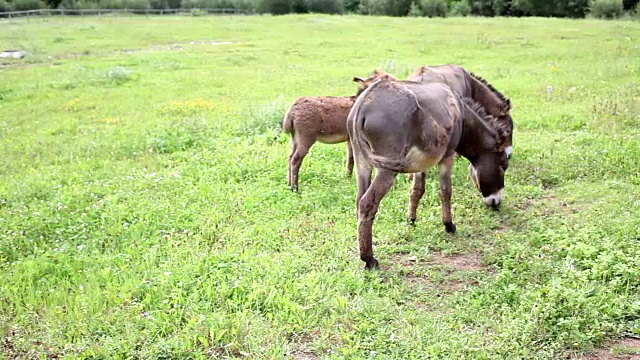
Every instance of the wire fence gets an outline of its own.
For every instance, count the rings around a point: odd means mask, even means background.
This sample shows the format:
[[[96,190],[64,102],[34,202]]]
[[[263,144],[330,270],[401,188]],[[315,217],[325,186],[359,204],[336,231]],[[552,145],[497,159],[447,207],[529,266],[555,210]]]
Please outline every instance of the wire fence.
[[[0,18],[39,17],[58,15],[61,16],[91,16],[127,14],[142,15],[190,15],[194,14],[201,15],[251,15],[255,14],[253,11],[230,8],[194,8],[192,9],[182,8],[176,9],[43,9],[20,11],[0,12]]]

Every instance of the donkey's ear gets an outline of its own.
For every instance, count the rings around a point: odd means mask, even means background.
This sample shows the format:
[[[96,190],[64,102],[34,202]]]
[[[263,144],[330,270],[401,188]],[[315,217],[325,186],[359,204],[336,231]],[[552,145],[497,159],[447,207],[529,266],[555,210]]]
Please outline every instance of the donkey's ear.
[[[355,77],[354,76],[353,81],[361,84],[365,82],[365,80],[359,77]]]
[[[499,109],[500,115],[502,117],[507,116],[507,115],[511,108],[510,100],[507,100],[501,105]]]
[[[506,99],[504,106],[504,112],[507,113],[512,109],[512,107],[510,99]]]
[[[495,121],[494,123],[494,127],[497,133],[498,137],[498,141],[501,147],[504,147],[508,140],[509,135],[512,130],[508,123],[507,123],[503,121]]]

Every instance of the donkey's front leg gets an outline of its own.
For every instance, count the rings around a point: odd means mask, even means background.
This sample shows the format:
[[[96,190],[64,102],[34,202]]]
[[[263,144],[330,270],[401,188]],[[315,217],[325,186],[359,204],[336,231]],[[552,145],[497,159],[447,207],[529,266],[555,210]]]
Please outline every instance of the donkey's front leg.
[[[359,201],[358,208],[358,235],[360,255],[361,260],[366,262],[365,269],[379,268],[378,261],[373,257],[372,240],[372,230],[373,222],[377,213],[381,201],[391,188],[397,173],[389,170],[381,169],[377,169],[376,175],[371,185]]]
[[[451,181],[451,175],[454,158],[454,155],[441,160],[439,164],[439,186],[442,210],[442,219],[446,232],[451,233],[456,233],[456,227],[452,220],[451,209],[451,203],[450,205],[452,188]]]
[[[409,174],[413,177],[412,188],[410,194],[409,209],[408,207],[407,219],[410,224],[414,225],[417,217],[416,213],[419,202],[423,195],[425,191],[425,184],[426,172],[421,172],[419,173],[415,173]]]

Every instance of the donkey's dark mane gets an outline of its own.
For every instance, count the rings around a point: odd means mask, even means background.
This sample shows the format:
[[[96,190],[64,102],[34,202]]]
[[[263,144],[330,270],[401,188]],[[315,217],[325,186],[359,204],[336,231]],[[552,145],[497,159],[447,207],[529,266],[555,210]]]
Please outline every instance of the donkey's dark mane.
[[[493,126],[492,124],[495,120],[495,119],[492,115],[488,114],[485,108],[478,102],[469,97],[464,97],[463,100],[466,105],[482,119],[485,123],[490,124]]]
[[[502,102],[507,103],[509,102],[509,99],[507,98],[499,91],[484,79],[481,77],[471,72],[468,73],[474,78],[479,81],[490,89]]]
[[[481,105],[481,104],[469,97],[463,97],[464,104],[468,106],[470,110],[477,114],[484,123],[486,123],[489,128],[496,132],[501,142],[506,141],[506,130],[505,125],[498,121],[498,119],[487,112],[484,106]]]

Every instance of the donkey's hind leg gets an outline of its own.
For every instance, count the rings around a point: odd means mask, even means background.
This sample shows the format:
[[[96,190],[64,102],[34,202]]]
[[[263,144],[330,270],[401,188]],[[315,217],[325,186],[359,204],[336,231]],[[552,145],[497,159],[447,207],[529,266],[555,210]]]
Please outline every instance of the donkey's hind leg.
[[[442,210],[442,221],[447,233],[456,233],[456,227],[452,220],[451,209],[451,194],[452,190],[451,179],[451,175],[454,159],[454,155],[441,160],[439,164],[439,174],[440,194]]]
[[[410,224],[414,225],[417,217],[417,208],[420,200],[424,194],[425,190],[425,184],[426,172],[421,172],[417,173],[412,173],[413,181],[410,196],[409,206],[407,215],[407,219]]]
[[[372,228],[375,217],[379,208],[380,203],[384,196],[388,193],[392,186],[397,173],[393,171],[382,169],[377,169],[377,173],[371,185],[360,199],[358,205],[358,235],[360,255],[361,260],[366,262],[365,269],[379,268],[378,261],[373,257],[372,238]]]
[[[358,213],[359,205],[361,199],[365,193],[369,188],[371,184],[371,178],[372,168],[363,161],[357,161],[356,164],[356,180],[357,184],[356,205],[356,216]]]
[[[299,169],[304,158],[315,141],[299,136],[296,139],[295,151],[292,154],[289,161],[290,171],[290,189],[297,192],[298,190]]]

